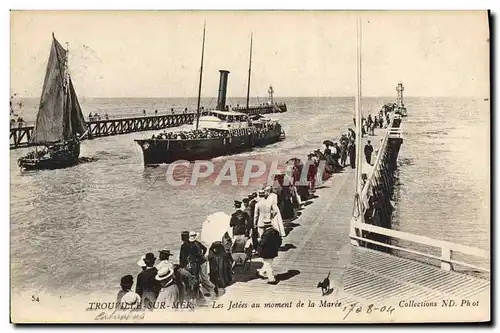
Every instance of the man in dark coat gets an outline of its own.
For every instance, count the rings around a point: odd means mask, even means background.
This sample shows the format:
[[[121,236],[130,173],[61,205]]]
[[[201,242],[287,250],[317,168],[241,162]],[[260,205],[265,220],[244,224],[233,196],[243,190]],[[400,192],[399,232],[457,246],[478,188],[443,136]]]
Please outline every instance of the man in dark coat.
[[[188,258],[190,257],[191,251],[191,244],[189,241],[189,231],[183,231],[181,234],[181,239],[183,243],[181,246],[180,251],[179,263],[180,267],[185,268],[187,268],[188,264]]]
[[[364,148],[364,152],[366,159],[367,163],[370,164],[371,164],[371,158],[373,151],[374,150],[370,140],[368,140],[367,143]]]
[[[142,303],[145,307],[152,310],[152,306],[155,302],[159,292],[160,286],[158,282],[155,277],[158,272],[154,265],[156,259],[153,253],[146,253],[144,261],[146,265],[146,269],[139,273],[137,277],[136,289],[136,293],[141,297]]]
[[[331,154],[331,149],[328,147],[330,147],[329,145],[325,145],[326,147],[323,153],[324,156],[326,156]]]
[[[257,270],[257,274],[261,277],[268,279],[268,283],[272,283],[276,282],[272,266],[274,260],[278,255],[278,251],[282,243],[282,239],[278,232],[273,226],[270,221],[264,223],[264,230],[262,236],[260,240],[258,249],[259,251],[259,255],[263,260],[263,267]]]
[[[251,220],[252,231],[251,233],[253,248],[257,250],[258,242],[258,235],[257,226],[253,224],[254,219],[256,200],[257,195],[255,192],[251,194],[248,197],[250,200],[246,209],[249,216]]]
[[[250,237],[252,228],[253,228],[253,220],[251,219],[250,210],[249,206],[250,200],[249,198],[244,198],[242,201],[243,204],[245,208],[244,207],[244,212],[248,215],[249,219],[248,217],[247,223],[245,227],[245,235],[246,237]]]
[[[191,244],[191,251],[193,258],[194,263],[198,269],[198,275],[194,275],[200,278],[199,279],[203,292],[204,296],[210,296],[214,292],[215,286],[211,282],[208,273],[208,262],[206,256],[207,252],[207,248],[201,242],[197,240],[198,234],[192,230],[189,234],[189,240]]]
[[[356,146],[354,143],[350,143],[348,147],[349,156],[350,160],[350,164],[351,168],[355,169],[356,153]]]
[[[233,229],[233,236],[244,236],[246,231],[247,226],[249,223],[250,218],[249,214],[241,209],[242,203],[241,201],[235,201],[234,205],[236,210],[232,215],[230,221],[230,225]]]

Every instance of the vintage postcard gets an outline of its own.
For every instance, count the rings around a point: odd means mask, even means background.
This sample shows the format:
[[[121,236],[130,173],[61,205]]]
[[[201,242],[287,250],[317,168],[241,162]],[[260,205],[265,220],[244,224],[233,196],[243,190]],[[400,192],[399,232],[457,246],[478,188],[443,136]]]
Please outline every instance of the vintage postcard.
[[[489,13],[485,11],[47,11],[12,10],[10,16],[10,318],[13,323],[365,323],[490,322],[490,50]]]

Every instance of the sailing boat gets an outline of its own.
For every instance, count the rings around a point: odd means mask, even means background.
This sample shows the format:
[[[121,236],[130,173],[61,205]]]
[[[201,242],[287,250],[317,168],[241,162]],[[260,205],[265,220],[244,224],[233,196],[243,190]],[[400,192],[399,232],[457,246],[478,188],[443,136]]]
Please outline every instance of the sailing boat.
[[[142,149],[145,167],[171,163],[177,160],[184,160],[191,161],[208,159],[220,156],[238,153],[249,150],[255,147],[268,145],[279,141],[284,138],[284,133],[279,122],[257,115],[251,118],[245,113],[230,111],[226,103],[226,95],[229,70],[220,70],[219,91],[216,110],[203,110],[200,106],[203,66],[205,38],[205,28],[204,26],[198,95],[197,114],[193,130],[188,132],[178,132],[162,133],[155,135],[150,139],[143,139],[135,140]],[[247,95],[247,105],[249,100],[252,46],[250,49],[249,77]]]
[[[80,139],[86,134],[87,128],[68,69],[67,51],[61,45],[52,33],[52,43],[49,57],[36,121],[31,140],[32,144],[45,147],[41,149],[37,149],[18,160],[18,165],[24,169],[56,169],[71,166],[77,164],[80,152]]]

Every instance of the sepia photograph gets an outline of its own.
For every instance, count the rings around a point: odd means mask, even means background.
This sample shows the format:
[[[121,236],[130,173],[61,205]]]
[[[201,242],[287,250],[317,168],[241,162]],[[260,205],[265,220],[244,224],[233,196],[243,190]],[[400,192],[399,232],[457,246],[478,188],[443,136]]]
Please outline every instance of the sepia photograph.
[[[486,10],[400,11],[264,10],[10,10],[10,23],[10,149],[9,256],[10,261],[10,323],[118,323],[122,324],[233,323],[485,323],[491,321],[490,114],[490,13]]]

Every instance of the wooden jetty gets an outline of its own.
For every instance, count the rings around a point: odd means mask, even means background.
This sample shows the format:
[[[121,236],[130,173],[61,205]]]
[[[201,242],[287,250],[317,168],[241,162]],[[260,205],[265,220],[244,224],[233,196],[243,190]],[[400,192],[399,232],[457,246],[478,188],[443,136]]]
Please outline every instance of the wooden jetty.
[[[88,135],[83,139],[90,139],[136,132],[154,130],[159,130],[167,128],[180,126],[186,124],[192,124],[196,117],[196,113],[173,114],[164,115],[142,116],[122,118],[116,118],[87,121]],[[23,123],[19,126],[12,126],[10,129],[10,149],[22,148],[32,146],[30,141],[34,127],[32,124]],[[251,106],[247,109],[246,107],[233,107],[232,110],[239,112],[246,113],[250,115],[262,114],[279,113],[286,112],[287,108],[285,103],[278,103],[273,105]]]
[[[273,104],[267,104],[256,106],[251,106],[247,107],[243,106],[232,107],[232,111],[244,113],[251,115],[263,114],[280,113],[287,112],[287,107],[286,103],[277,103]]]
[[[145,116],[124,118],[110,119],[92,120],[87,122],[88,134],[84,139],[91,139],[101,137],[137,132],[153,130],[159,130],[193,123],[196,113],[186,113],[184,114],[175,114],[165,115]],[[14,127],[10,128],[10,149],[13,149],[32,146],[30,141],[34,126],[24,126],[20,127]]]
[[[237,301],[284,304],[289,301],[295,303],[299,301],[336,302],[342,305],[340,311],[343,316],[352,304],[378,304],[379,308],[391,306],[399,311],[407,311],[405,300],[436,302],[441,308],[443,300],[478,299],[489,301],[490,284],[488,267],[477,267],[473,261],[469,263],[454,261],[451,254],[455,251],[489,259],[488,251],[402,232],[370,224],[361,219],[353,219],[353,210],[356,170],[348,167],[341,173],[335,174],[316,190],[317,198],[310,200],[300,212],[299,218],[285,224],[286,229],[292,229],[284,239],[278,256],[273,265],[278,284],[269,284],[257,276],[255,270],[263,265],[258,257],[252,261],[250,269],[236,268],[235,282],[225,290],[220,302]],[[362,213],[367,207],[372,187],[384,177],[389,165],[395,157],[391,153],[391,140],[402,140],[402,133],[399,120],[391,124],[387,130],[378,130],[377,135],[363,138],[364,144],[368,138],[379,152],[375,157],[374,170],[363,186]],[[407,239],[417,243],[422,243],[442,249],[442,256],[430,256],[440,261],[442,265],[431,265],[371,248],[369,244],[425,256],[429,255],[398,246],[392,242],[394,238]],[[299,311],[287,312],[293,315],[293,319],[277,316],[274,310],[268,309],[255,318],[260,322],[309,322],[308,317]],[[332,293],[323,296],[317,286],[330,273]],[[355,321],[373,321],[375,317],[364,317],[356,315],[348,319]],[[331,312],[322,319],[315,313],[316,322],[332,322]],[[463,266],[486,273],[480,276],[471,275],[469,269],[464,273]],[[395,317],[379,315],[382,321],[394,321]],[[384,241],[373,237],[375,233],[389,238]],[[233,317],[225,320],[230,321],[236,318],[236,311]],[[400,315],[398,321],[405,321]]]

